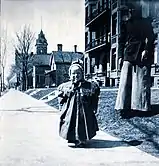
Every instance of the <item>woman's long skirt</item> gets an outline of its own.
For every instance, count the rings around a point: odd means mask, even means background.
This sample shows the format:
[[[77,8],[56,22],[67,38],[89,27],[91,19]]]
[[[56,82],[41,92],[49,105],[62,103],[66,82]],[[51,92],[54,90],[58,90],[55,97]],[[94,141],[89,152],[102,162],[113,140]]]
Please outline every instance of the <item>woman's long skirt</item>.
[[[143,66],[133,65],[129,62],[128,61],[124,61],[123,66],[121,72],[120,82],[119,87],[118,93],[116,101],[115,109],[117,110],[122,109],[120,110],[126,109],[130,110],[130,109],[134,110],[143,111],[149,111],[151,107],[150,103],[150,99],[151,93],[150,94],[151,80],[150,74],[151,68],[151,66]]]

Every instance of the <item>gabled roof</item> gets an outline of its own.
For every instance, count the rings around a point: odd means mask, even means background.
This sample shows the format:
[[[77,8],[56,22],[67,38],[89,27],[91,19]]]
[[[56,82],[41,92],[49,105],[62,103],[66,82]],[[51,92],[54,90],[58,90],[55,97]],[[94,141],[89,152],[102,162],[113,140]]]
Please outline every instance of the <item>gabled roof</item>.
[[[50,63],[51,53],[49,54],[39,54],[41,55],[36,54],[34,55],[33,64],[34,65],[36,66],[41,65],[50,65]]]
[[[33,59],[33,63],[35,66],[44,65],[51,65],[52,63],[53,60],[54,62],[55,63],[71,63],[71,62],[76,60],[78,59],[82,59],[84,57],[83,53],[79,52],[74,52],[58,51],[52,51],[52,53],[46,54],[39,54],[41,55],[35,54]]]
[[[55,64],[56,63],[72,63],[70,62],[74,61],[78,59],[82,59],[84,57],[83,53],[79,52],[73,52],[59,51],[52,51],[52,59],[54,57]]]

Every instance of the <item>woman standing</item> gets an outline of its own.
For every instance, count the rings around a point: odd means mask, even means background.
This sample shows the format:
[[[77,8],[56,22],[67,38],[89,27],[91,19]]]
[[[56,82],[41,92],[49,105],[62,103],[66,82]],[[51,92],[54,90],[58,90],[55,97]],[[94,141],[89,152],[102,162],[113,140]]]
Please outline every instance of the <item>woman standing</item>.
[[[153,57],[154,49],[154,35],[150,20],[147,18],[142,18],[140,14],[139,10],[130,8],[129,6],[126,6],[120,9],[123,14],[122,21],[123,21],[121,29],[121,32],[119,40],[119,65],[123,64],[121,72],[120,83],[117,98],[115,107],[116,111],[121,113],[121,116],[126,117],[130,112],[143,111],[151,111],[150,98],[151,76],[150,77],[151,71],[151,65],[154,59]]]
[[[76,147],[83,147],[88,140],[89,140],[96,135],[96,131],[98,131],[98,126],[95,114],[97,111],[98,102],[98,98],[100,91],[99,87],[96,83],[92,83],[85,80],[84,81],[83,67],[78,63],[80,62],[74,62],[70,67],[69,69],[70,81],[62,84],[58,87],[59,93],[58,98],[59,96],[60,109],[62,112],[60,119],[60,136],[67,140],[68,140],[69,143],[74,143]]]

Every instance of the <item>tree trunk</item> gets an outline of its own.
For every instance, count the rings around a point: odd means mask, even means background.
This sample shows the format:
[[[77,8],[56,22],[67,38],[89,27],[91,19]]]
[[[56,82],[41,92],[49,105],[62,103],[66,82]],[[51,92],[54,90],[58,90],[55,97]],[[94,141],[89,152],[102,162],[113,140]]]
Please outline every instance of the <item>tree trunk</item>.
[[[3,65],[2,70],[3,74],[1,75],[3,76],[2,81],[3,79],[2,84],[2,90],[3,92],[5,88],[4,75],[4,67]]]
[[[22,72],[22,91],[25,91],[26,89],[26,78],[25,69],[25,65],[23,61]]]
[[[1,97],[2,87],[2,74],[0,72],[0,95]]]
[[[28,88],[28,66],[27,68],[28,65],[26,60],[25,68],[26,80],[26,91]]]
[[[28,77],[27,70],[25,74],[26,78],[26,91],[28,88]]]

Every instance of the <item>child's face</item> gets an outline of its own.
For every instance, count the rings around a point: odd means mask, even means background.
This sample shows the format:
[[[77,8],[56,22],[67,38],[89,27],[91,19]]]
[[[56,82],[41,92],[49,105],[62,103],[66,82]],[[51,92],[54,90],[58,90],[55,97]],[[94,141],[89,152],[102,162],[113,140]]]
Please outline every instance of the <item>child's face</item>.
[[[81,81],[83,77],[82,70],[77,66],[73,66],[70,73],[70,78],[72,82],[76,83],[80,81],[80,79]]]

